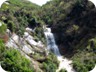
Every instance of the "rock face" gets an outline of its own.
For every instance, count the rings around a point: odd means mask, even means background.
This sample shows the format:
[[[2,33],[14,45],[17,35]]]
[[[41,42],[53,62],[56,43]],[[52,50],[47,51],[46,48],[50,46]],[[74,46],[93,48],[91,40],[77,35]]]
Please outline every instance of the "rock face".
[[[44,44],[43,43],[39,41],[37,42],[35,41],[33,36],[28,33],[32,32],[33,31],[28,31],[30,32],[25,32],[23,38],[20,37],[14,33],[12,35],[9,40],[6,44],[6,46],[14,48],[20,49],[26,53],[28,54],[32,54],[30,53],[34,54],[34,51],[42,52],[40,51],[44,52],[45,50]],[[30,30],[31,30],[31,29],[30,28]]]
[[[96,9],[93,3],[89,1],[85,0],[82,4],[82,5],[77,4],[73,6],[75,7],[71,8],[73,9],[69,8],[71,9],[69,14],[67,15],[65,19],[63,19],[57,24],[52,25],[52,30],[55,36],[57,43],[60,47],[60,49],[63,55],[64,51],[66,51],[70,50],[71,53],[73,51],[74,53],[73,48],[75,48],[79,45],[85,44],[85,42],[86,42],[91,38],[95,36],[96,28],[95,30],[96,24]]]
[[[32,31],[30,31],[26,32],[28,31],[25,32],[23,37],[22,38],[17,35],[14,33],[13,33],[11,37],[9,37],[9,39],[6,44],[7,47],[9,48],[13,48],[19,50],[21,54],[31,61],[32,61],[34,67],[36,71],[36,72],[40,71],[41,72],[43,71],[39,68],[39,65],[37,61],[40,60],[38,61],[46,59],[45,55],[46,56],[45,48],[46,49],[45,45],[40,41],[37,42],[35,41],[33,36],[28,33],[31,33],[33,31],[30,29]],[[34,56],[39,54],[43,56],[37,58],[37,57]],[[10,32],[10,31],[6,33],[8,33],[8,36]]]

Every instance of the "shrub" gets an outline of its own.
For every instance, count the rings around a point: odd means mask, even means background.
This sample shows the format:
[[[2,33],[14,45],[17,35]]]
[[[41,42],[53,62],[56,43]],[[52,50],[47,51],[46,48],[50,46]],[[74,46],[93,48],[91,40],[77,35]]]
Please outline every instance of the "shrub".
[[[5,44],[4,46],[3,40],[0,39],[0,61],[2,61],[5,49]]]
[[[95,65],[95,61],[90,59],[91,60],[87,59],[81,60],[79,59],[77,59],[73,61],[73,65],[74,69],[78,72],[87,72],[93,69]]]
[[[9,20],[7,25],[11,32],[15,32],[14,31],[15,26],[13,22]]]
[[[0,34],[4,34],[6,32],[7,26],[2,22],[0,22],[1,26],[0,27]]]
[[[8,37],[6,33],[7,26],[2,22],[0,22],[0,39],[2,39],[5,43],[8,39]]]
[[[38,40],[41,40],[44,44],[45,40],[46,39],[42,39],[44,38],[43,28],[41,27],[36,27],[35,32],[36,37],[37,35]]]
[[[68,72],[64,69],[61,69],[60,72]]]
[[[20,52],[14,49],[7,49],[9,50],[5,50],[3,53],[3,57],[2,55],[3,59],[2,66],[5,70],[13,72],[33,72],[34,70],[32,66],[32,65],[29,60],[22,56],[21,56]],[[1,54],[0,53],[0,55],[1,55]]]
[[[55,64],[48,60],[49,61],[44,62],[43,64],[45,71],[46,72],[56,72],[57,67],[56,66]]]
[[[50,53],[46,61],[44,62],[43,63],[43,70],[46,72],[56,72],[56,70],[58,66],[59,63],[56,57],[56,56],[51,53],[51,55]]]
[[[86,59],[84,61],[85,64],[84,65],[88,70],[89,71],[93,69],[95,67],[95,63],[96,63],[94,60],[90,60]]]
[[[79,61],[77,60],[78,61],[73,61],[73,65],[74,69],[78,72],[88,72],[87,68]]]

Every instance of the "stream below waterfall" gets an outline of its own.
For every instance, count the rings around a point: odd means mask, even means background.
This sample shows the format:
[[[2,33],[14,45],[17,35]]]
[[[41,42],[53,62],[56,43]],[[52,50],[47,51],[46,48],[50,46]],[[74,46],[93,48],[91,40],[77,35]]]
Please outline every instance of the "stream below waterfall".
[[[73,62],[71,61],[66,58],[62,58],[64,57],[60,54],[58,46],[56,44],[55,39],[53,33],[52,33],[50,28],[46,28],[46,30],[44,32],[47,42],[47,46],[48,50],[52,51],[57,57],[58,61],[60,61],[58,69],[55,71],[58,72],[62,69],[68,70],[66,71],[68,72],[75,72],[71,64]]]

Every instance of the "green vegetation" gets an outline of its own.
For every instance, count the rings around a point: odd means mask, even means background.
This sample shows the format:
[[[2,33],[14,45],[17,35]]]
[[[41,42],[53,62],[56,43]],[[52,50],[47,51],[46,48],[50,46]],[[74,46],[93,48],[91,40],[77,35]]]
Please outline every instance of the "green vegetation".
[[[13,22],[9,20],[7,25],[9,30],[12,32],[14,32],[15,26]]]
[[[55,33],[56,38],[56,43],[63,48],[65,52],[60,51],[66,56],[73,60],[73,64],[74,70],[75,68],[77,72],[86,72],[92,69],[96,63],[96,57],[95,59],[96,53],[96,14],[96,10],[94,6],[90,1],[84,0],[51,0],[41,7],[35,4],[25,0],[8,0],[7,2],[10,4],[6,4],[4,3],[0,9],[0,23],[2,23],[2,26],[0,26],[0,38],[4,37],[6,29],[8,28],[13,33],[15,33],[22,37],[25,31],[25,28],[28,27],[32,28],[34,32],[33,31],[32,35],[36,41],[42,41],[45,45],[45,39],[43,31],[43,25],[47,25],[52,28],[52,32]],[[17,50],[10,49],[6,49],[6,48],[0,39],[0,61],[3,61],[2,65],[4,69],[16,72],[18,71],[21,72],[27,71],[25,72],[30,72],[34,71],[30,62],[22,56],[20,54]],[[45,60],[40,64],[44,65],[40,68],[45,72],[55,72],[57,67],[58,67],[58,63],[56,58],[53,54],[49,54],[46,60],[46,57]],[[36,59],[40,57],[41,59],[44,58],[44,55],[37,53],[39,54],[34,55],[34,60],[36,57]],[[66,72],[65,70],[61,70],[60,72]],[[39,56],[42,55],[41,57]]]
[[[21,55],[17,50],[15,50],[9,49],[9,51],[8,49],[4,55],[4,59],[5,58],[3,61],[2,66],[5,70],[13,72],[19,72],[17,71],[22,72],[34,72],[34,70],[29,60],[22,56]]]
[[[28,27],[32,28],[34,31],[34,33],[32,35],[36,41],[40,41],[40,40],[44,43],[45,43],[45,39],[43,31],[43,25],[46,23],[38,17],[40,16],[36,14],[41,10],[39,6],[35,4],[29,2],[25,0],[8,0],[7,2],[10,4],[5,4],[5,3],[3,4],[0,10],[1,17],[0,20],[4,22],[5,23],[4,25],[6,24],[8,29],[13,33],[15,33],[22,37],[25,31],[25,28]],[[5,70],[13,72],[34,72],[33,66],[31,62],[30,64],[30,61],[21,55],[19,54],[21,53],[16,50],[9,48],[11,49],[6,49],[6,46],[2,47],[3,43],[1,43],[0,48],[1,46],[0,51],[2,51],[0,55],[1,60],[0,61],[2,61],[2,66]],[[42,69],[43,70],[46,72],[48,70],[50,72],[55,72],[58,66],[57,58],[52,54],[50,54],[46,60],[41,63],[40,64],[44,65]],[[39,53],[34,53],[37,55],[33,55],[34,60],[37,60],[38,63],[38,59],[40,59],[45,58],[43,57],[45,56]],[[1,31],[3,32],[3,27]],[[41,57],[39,56],[42,55]]]
[[[73,65],[74,69],[78,72],[87,72],[93,69],[95,67],[94,63],[95,65],[95,61],[88,59],[83,60],[77,59],[73,61]]]
[[[1,39],[5,42],[6,42],[8,38],[6,34],[6,31],[7,27],[4,23],[0,21],[0,39]]]
[[[47,61],[43,63],[44,67],[44,72],[56,72],[56,70],[57,68],[55,64],[50,61]]]
[[[0,38],[0,61],[4,60],[3,59],[4,52],[5,50],[5,46],[2,40]]]
[[[56,57],[56,56],[53,55],[55,54],[50,53],[47,59],[47,61],[46,59],[43,63],[43,68],[44,72],[56,72],[56,70],[58,67],[59,63]]]
[[[23,0],[13,0],[15,1],[11,0],[6,1],[9,3],[8,5],[4,3],[1,8],[1,12],[2,16],[1,14],[1,19],[5,24],[6,22],[7,26],[11,31],[12,32],[14,32],[20,36],[22,36],[24,33],[26,27],[28,27],[28,26],[33,28],[33,30],[35,26],[36,28],[38,26],[37,23],[42,24],[38,22],[41,22],[39,21],[38,21],[36,17],[34,16],[34,12],[37,8],[37,11],[40,7],[39,6],[29,2],[25,0],[21,1]],[[7,9],[3,8],[5,7],[8,6],[8,8]],[[2,10],[3,9],[5,10]],[[3,13],[4,12],[6,13]]]
[[[36,27],[35,32],[35,36],[39,37],[38,38],[38,42],[40,39],[45,45],[45,39],[43,29],[41,25],[40,27]]]
[[[4,34],[6,31],[7,27],[4,23],[0,21],[0,26],[1,24],[0,29],[0,34]]]
[[[17,72],[34,72],[34,70],[32,66],[32,63],[27,59],[23,56],[22,56],[18,50],[13,49],[9,48],[11,49],[6,49],[6,47],[5,47],[3,42],[0,40],[0,59],[2,66],[6,71]]]
[[[95,40],[96,36],[96,28],[94,28],[96,24],[95,25],[96,21],[92,20],[95,19],[96,19],[95,16],[96,10],[93,4],[90,2],[86,0],[53,0],[51,1],[46,4],[42,6],[42,14],[39,15],[42,20],[49,26],[51,27],[53,32],[55,33],[56,37],[57,44],[60,45],[60,46],[65,48],[65,53],[62,51],[61,51],[64,55],[69,57],[69,58],[73,60],[73,65],[77,72],[87,72],[93,68],[95,66],[96,62],[96,57],[95,59],[96,51],[96,41],[95,43],[96,39]]]
[[[87,72],[91,70],[95,67],[95,64],[96,64],[96,58],[95,58],[95,55],[96,55],[95,53],[96,53],[96,44],[95,43],[96,43],[96,38],[93,38],[89,40],[87,46],[82,50],[82,48],[79,48],[79,50],[78,50],[79,52],[76,53],[72,58],[73,59],[73,66],[76,69],[77,72]],[[82,50],[82,51],[81,50]]]
[[[61,69],[60,72],[68,72],[64,69]]]

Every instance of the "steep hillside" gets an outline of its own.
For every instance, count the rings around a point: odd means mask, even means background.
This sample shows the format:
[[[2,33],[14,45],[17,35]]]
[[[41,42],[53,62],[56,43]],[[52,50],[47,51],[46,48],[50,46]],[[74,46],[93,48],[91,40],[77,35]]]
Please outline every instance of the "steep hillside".
[[[51,48],[59,48],[61,54],[74,62],[72,63],[74,70],[77,72],[87,72],[93,69],[96,63],[96,16],[96,9],[93,3],[87,0],[52,0],[48,2],[44,5],[43,6],[39,6],[26,0],[8,0],[8,1],[4,3],[0,9],[0,61],[3,68],[8,71],[15,72],[55,72],[59,65],[58,66],[59,63],[56,56],[55,55],[54,50],[56,50]],[[47,27],[51,28],[52,32],[50,37],[50,33],[49,34],[48,36],[44,35],[44,32],[47,32],[46,26]],[[49,51],[47,47],[48,43],[49,40],[51,43],[49,41],[49,45],[51,44],[50,49],[52,51]],[[62,69],[60,72],[66,72],[66,71]],[[45,40],[49,35],[49,39],[47,39],[48,41]],[[56,43],[55,45],[55,41],[56,39]],[[51,39],[54,38],[55,36],[55,39]],[[50,30],[48,31],[51,32]],[[62,62],[64,61],[63,59]]]
[[[54,33],[56,41],[59,46],[60,49],[59,49],[63,55],[68,57],[72,59],[73,59],[74,63],[73,61],[74,68],[78,71],[76,72],[87,72],[87,71],[92,69],[96,63],[96,57],[95,59],[96,51],[96,47],[95,43],[96,39],[96,27],[95,29],[96,23],[96,9],[93,3],[87,0],[53,0],[47,3],[48,4],[43,5],[42,9],[43,13],[40,16],[41,19],[44,20],[44,21],[48,26],[52,28],[52,32]]]
[[[39,6],[29,2],[25,0],[8,0],[8,1],[4,3],[0,9],[0,61],[1,65],[6,71],[17,72],[45,72],[49,71],[55,72],[58,66],[58,62],[56,57],[53,53],[47,54],[46,42],[45,39],[43,31],[43,27],[44,23],[35,16],[35,12],[37,12],[40,8]]]

